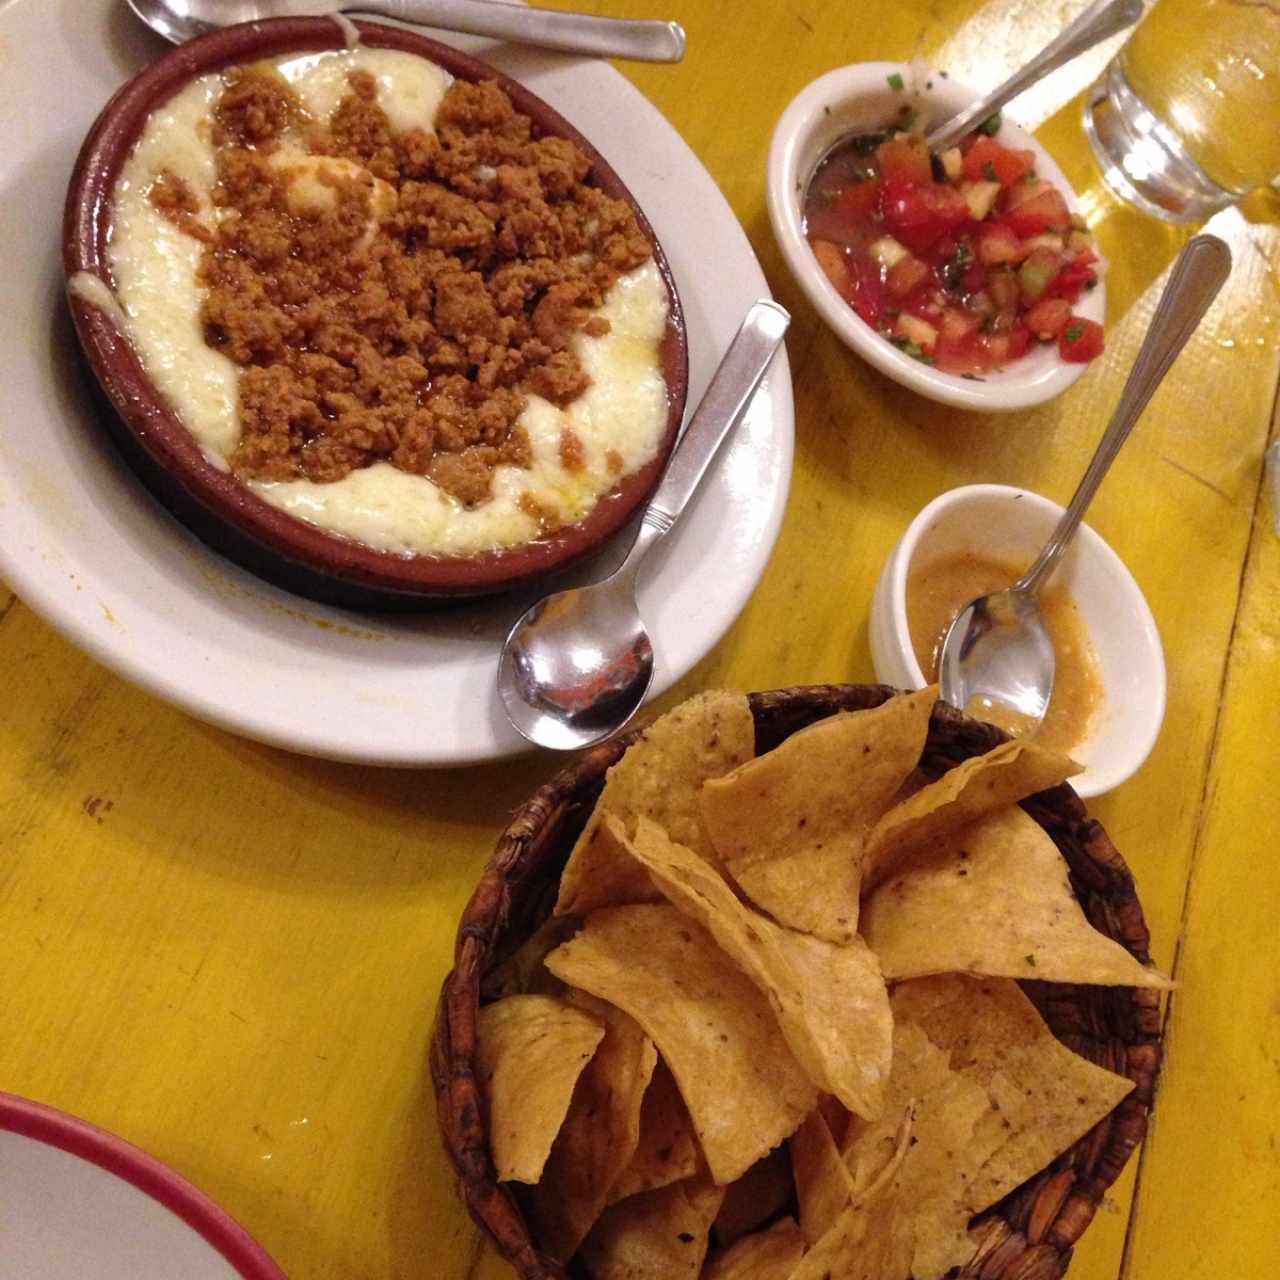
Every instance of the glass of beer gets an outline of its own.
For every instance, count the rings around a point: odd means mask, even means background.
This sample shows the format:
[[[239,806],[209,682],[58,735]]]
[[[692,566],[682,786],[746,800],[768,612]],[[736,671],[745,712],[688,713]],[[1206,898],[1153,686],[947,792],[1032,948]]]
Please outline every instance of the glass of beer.
[[[1280,0],[1158,0],[1090,92],[1085,106],[1085,127],[1107,184],[1124,199],[1171,223],[1198,221],[1280,176]]]

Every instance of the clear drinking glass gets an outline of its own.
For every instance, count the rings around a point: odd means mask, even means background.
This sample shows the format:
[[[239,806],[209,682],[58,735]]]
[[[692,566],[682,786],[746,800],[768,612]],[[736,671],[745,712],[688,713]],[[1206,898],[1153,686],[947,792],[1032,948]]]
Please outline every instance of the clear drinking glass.
[[[1085,109],[1085,128],[1108,185],[1122,198],[1169,222],[1199,221],[1280,175],[1280,0],[1158,0],[1090,92]]]

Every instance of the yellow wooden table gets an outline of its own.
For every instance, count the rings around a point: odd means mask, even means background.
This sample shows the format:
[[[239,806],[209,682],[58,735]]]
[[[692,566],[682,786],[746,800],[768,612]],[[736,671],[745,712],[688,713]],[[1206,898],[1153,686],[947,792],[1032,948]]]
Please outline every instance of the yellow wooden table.
[[[450,960],[454,924],[508,809],[558,765],[550,756],[457,773],[397,773],[320,763],[250,744],[194,722],[95,666],[0,589],[0,1086],[82,1115],[157,1154],[225,1204],[298,1280],[506,1275],[483,1255],[440,1150],[424,1059],[435,996]],[[1153,1130],[1078,1251],[1073,1276],[1164,1280],[1280,1276],[1280,983],[1273,918],[1280,885],[1280,547],[1261,480],[1261,454],[1274,431],[1280,327],[1280,205],[1262,195],[1212,221],[1236,255],[1234,276],[1118,462],[1090,517],[1140,579],[1162,630],[1169,667],[1169,710],[1159,748],[1135,780],[1093,806],[1136,871],[1159,962],[1182,982],[1168,1009],[1167,1060]],[[1022,484],[1064,501],[1100,431],[1185,230],[1161,227],[1118,205],[1100,186],[1079,127],[1080,91],[1107,59],[1101,50],[1027,94],[1014,113],[1043,137],[1086,199],[1110,266],[1108,355],[1066,396],[1040,411],[990,419],[951,413],[898,389],[849,354],[816,319],[784,271],[767,225],[761,176],[771,128],[784,105],[812,77],[850,60],[924,56],[965,82],[993,83],[1081,7],[1077,0],[875,0],[834,4],[826,0],[635,0],[626,10],[682,19],[691,47],[683,66],[624,68],[688,139],[728,196],[794,320],[789,346],[796,387],[798,450],[789,510],[775,555],[751,605],[720,646],[666,701],[715,684],[749,688],[873,677],[864,622],[873,583],[889,547],[924,502],[953,485],[983,480]]]

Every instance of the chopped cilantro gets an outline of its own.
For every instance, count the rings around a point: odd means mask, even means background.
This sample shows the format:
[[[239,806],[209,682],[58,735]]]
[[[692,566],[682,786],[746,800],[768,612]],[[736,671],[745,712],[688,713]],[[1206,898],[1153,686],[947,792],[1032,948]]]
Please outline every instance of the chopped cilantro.
[[[990,181],[998,181],[998,176],[993,162],[988,161],[983,164],[984,177]]]
[[[886,77],[889,87],[896,91],[902,91],[904,88],[904,81],[902,76],[898,71],[890,74]]]
[[[998,133],[1002,125],[1002,113],[997,111],[978,126],[978,132],[982,133],[988,136],[993,136]]]
[[[882,143],[890,139],[894,132],[893,128],[877,131],[857,136],[851,143],[852,150],[858,155],[869,155],[874,153]]]
[[[1064,337],[1068,343],[1074,343],[1083,336],[1085,329],[1083,325],[1076,324],[1069,327],[1065,330]]]
[[[1024,957],[1029,967],[1035,968],[1037,963],[1034,954],[1028,954]]]
[[[979,382],[983,382],[986,380],[971,372],[965,372],[960,375],[963,379]]]

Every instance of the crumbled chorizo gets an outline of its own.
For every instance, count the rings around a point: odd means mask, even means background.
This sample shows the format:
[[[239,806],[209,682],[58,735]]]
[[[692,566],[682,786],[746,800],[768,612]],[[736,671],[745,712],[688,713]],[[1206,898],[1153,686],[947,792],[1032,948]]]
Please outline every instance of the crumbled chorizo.
[[[379,104],[374,77],[357,71],[329,121],[306,121],[290,88],[272,68],[232,72],[214,111],[219,221],[204,250],[201,271],[206,294],[201,317],[207,342],[240,365],[241,440],[230,462],[237,473],[258,479],[331,481],[378,461],[426,477],[468,507],[488,500],[497,466],[530,467],[532,446],[518,420],[531,393],[568,406],[591,384],[570,342],[576,332],[600,337],[609,324],[594,312],[620,274],[645,262],[653,252],[630,207],[590,185],[590,161],[568,140],[542,136],[495,83],[454,82],[439,108],[436,131],[395,132]],[[196,218],[199,201],[170,175],[161,175],[150,194],[154,204],[179,225]],[[559,453],[567,470],[584,466],[582,441],[566,430]],[[299,160],[288,146],[305,141]]]

